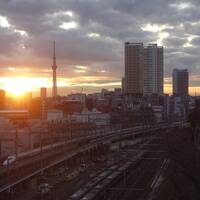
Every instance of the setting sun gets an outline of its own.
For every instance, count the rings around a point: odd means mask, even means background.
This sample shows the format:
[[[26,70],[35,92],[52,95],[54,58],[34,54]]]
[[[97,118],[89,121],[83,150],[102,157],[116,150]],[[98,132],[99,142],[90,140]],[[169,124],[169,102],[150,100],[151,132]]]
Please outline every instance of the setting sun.
[[[20,77],[6,77],[4,78],[0,78],[0,82],[1,88],[5,90],[9,96],[13,96],[18,97],[22,96],[27,92],[33,92],[37,90],[41,87],[48,87],[49,85],[49,81],[44,78],[40,78]]]
[[[5,90],[11,95],[16,96],[22,96],[25,92],[32,91],[33,89],[33,81],[32,83],[31,79],[27,78],[13,78],[8,81],[5,81],[4,86]]]

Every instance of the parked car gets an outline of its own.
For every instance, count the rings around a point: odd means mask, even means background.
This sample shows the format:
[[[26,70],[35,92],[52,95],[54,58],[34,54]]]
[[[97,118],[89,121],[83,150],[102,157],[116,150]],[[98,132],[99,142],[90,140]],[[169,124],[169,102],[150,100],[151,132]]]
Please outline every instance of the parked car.
[[[6,160],[2,163],[3,166],[7,166],[13,164],[15,161],[16,163],[16,156],[14,155],[10,155],[12,156],[8,156]]]
[[[38,187],[38,191],[41,195],[48,194],[51,188],[51,186],[47,183],[41,183]]]
[[[81,166],[81,168],[85,168],[85,169],[89,166],[85,163],[82,163]]]

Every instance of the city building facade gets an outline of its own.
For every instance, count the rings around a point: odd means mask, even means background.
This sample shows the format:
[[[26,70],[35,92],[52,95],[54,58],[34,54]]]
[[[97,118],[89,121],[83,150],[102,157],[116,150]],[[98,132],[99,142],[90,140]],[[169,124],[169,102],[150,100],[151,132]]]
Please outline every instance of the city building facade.
[[[126,42],[125,45],[125,80],[123,85],[125,85],[125,94],[128,95],[135,95],[133,96],[142,95],[148,95],[155,94],[162,95],[163,93],[163,67],[164,63],[163,54],[163,47],[159,46],[156,45],[158,44],[149,44],[148,46],[144,46],[143,43],[132,43]]]
[[[6,95],[6,91],[2,90],[0,90],[0,110],[1,110],[5,109],[5,105]]]
[[[40,89],[41,98],[41,102],[42,106],[41,110],[42,114],[41,112],[41,118],[44,119],[42,120],[47,119],[47,89],[43,87],[43,88]]]
[[[125,58],[124,56],[125,62],[125,84],[126,88],[125,89],[125,93],[128,95],[142,95],[143,93],[143,78],[144,58],[144,50],[143,43],[132,43],[126,42],[125,45]]]
[[[145,47],[144,48],[144,77],[143,94],[146,95],[150,95],[155,94],[162,95],[163,93],[163,47],[157,46],[157,44],[151,44]]]
[[[180,96],[186,96],[188,95],[189,79],[189,74],[187,69],[174,69],[173,72],[173,95]]]

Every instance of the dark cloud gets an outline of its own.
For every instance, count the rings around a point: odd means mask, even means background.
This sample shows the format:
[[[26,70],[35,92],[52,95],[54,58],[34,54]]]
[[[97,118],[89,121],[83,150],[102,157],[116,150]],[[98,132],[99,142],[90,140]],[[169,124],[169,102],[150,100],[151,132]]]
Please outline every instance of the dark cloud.
[[[17,47],[20,41],[20,37],[19,34],[15,33],[17,32],[12,32],[8,30],[9,29],[5,27],[5,28],[0,27],[0,55],[3,56],[10,56],[12,57],[13,50]]]
[[[173,47],[171,48],[175,47],[173,48],[179,48],[179,47],[181,48],[186,42],[187,44],[187,38],[172,37],[170,37],[163,40],[163,45],[169,47],[167,48]]]
[[[186,1],[176,0],[153,0],[149,1],[143,0],[58,0],[0,0],[0,16],[6,17],[11,27],[2,27],[0,22],[0,52],[1,66],[17,65],[21,66],[30,65],[35,70],[29,70],[34,74],[44,75],[48,76],[51,73],[46,69],[51,66],[52,46],[52,42],[55,38],[57,46],[57,54],[59,69],[59,75],[63,77],[72,76],[91,76],[95,75],[100,76],[105,73],[110,77],[117,77],[119,81],[124,72],[124,66],[123,50],[125,41],[142,42],[146,44],[152,42],[161,42],[165,48],[165,75],[170,76],[173,68],[189,68],[190,74],[195,74],[199,69],[200,58],[199,56],[200,50],[199,46],[200,42],[199,36],[200,24],[200,8],[198,0],[190,0]],[[74,70],[79,65],[88,67],[85,73],[79,73]],[[61,28],[64,22],[66,29],[66,24],[71,22],[75,24],[74,28],[66,30]],[[19,31],[25,31],[27,36],[22,35]]]
[[[200,46],[200,37],[196,37],[198,38],[194,38],[191,42],[194,46],[198,46],[196,47]]]

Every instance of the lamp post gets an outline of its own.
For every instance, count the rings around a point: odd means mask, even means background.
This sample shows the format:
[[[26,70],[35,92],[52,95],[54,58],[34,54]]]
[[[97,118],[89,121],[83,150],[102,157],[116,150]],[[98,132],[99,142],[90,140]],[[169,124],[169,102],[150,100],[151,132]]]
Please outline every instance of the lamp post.
[[[43,153],[42,142],[42,132],[41,129],[39,135],[40,133],[40,161],[41,171],[41,175],[43,175],[43,169],[42,171],[43,165],[43,159],[42,161],[43,157]]]
[[[18,154],[18,130],[16,126],[15,131],[15,154],[17,160]]]
[[[31,149],[31,131],[29,123],[28,123],[27,127],[28,133],[28,147],[30,151]]]
[[[70,112],[69,119],[69,125],[70,135],[70,139],[72,143],[72,127],[71,118],[71,114]]]

